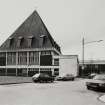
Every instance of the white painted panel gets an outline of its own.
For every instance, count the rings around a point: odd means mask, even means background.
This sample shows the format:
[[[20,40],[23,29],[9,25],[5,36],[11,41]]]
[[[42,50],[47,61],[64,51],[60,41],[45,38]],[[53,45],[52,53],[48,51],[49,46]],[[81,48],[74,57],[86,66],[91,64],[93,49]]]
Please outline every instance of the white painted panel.
[[[62,57],[64,58],[60,58],[60,74],[61,76],[69,73],[69,74],[73,74],[73,75],[77,76],[78,66],[77,62],[77,58],[75,57]]]

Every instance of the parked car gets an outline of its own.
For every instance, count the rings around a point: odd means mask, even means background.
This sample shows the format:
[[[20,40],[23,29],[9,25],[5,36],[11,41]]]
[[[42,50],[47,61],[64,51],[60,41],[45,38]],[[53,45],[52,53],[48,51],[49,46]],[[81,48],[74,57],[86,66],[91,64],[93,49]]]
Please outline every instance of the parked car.
[[[90,79],[92,80],[86,82],[87,89],[89,89],[99,91],[105,91],[105,74],[99,74],[101,75],[97,75],[92,78],[94,79]]]
[[[47,75],[49,74],[42,73],[39,73],[35,74],[32,78],[33,82],[53,82],[54,81],[54,77]]]
[[[65,74],[67,75],[61,76],[56,78],[57,81],[73,81],[75,79],[74,75],[70,74]]]
[[[55,76],[55,80],[60,81],[62,80],[62,77],[61,76],[57,76],[56,78]]]
[[[89,77],[87,78],[91,79],[97,75],[96,73],[93,73],[87,76]]]

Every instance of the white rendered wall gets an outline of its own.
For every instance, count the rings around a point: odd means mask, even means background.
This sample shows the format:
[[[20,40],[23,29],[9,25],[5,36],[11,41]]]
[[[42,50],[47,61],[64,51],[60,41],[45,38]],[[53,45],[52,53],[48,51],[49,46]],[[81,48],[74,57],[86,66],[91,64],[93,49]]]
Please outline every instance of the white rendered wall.
[[[60,57],[59,62],[60,67],[59,74],[61,76],[67,74],[73,74],[75,76],[79,75],[78,74],[78,60],[77,56],[68,56],[64,55]]]

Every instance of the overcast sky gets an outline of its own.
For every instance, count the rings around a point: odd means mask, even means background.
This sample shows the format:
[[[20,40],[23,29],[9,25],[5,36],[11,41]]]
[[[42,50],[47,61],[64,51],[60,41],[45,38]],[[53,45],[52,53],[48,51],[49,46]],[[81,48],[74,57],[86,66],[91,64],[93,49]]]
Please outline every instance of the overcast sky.
[[[92,43],[85,45],[85,59],[89,59],[93,60],[94,59],[98,59],[105,60],[105,0],[0,0],[0,44],[1,44],[12,34],[27,17],[36,9],[44,22],[49,31],[54,39],[61,47],[62,53],[66,55],[79,55],[79,59],[83,58],[82,57],[82,39],[84,36],[86,42],[94,41],[103,40],[102,42],[98,43]]]

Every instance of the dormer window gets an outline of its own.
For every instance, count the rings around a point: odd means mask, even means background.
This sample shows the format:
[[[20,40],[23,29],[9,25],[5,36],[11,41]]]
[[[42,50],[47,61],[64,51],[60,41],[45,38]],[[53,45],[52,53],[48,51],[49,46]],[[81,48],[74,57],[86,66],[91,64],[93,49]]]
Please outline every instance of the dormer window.
[[[22,39],[24,37],[20,36],[19,35],[18,39]]]
[[[40,35],[40,38],[42,38],[46,36],[47,35]]]
[[[20,47],[23,39],[23,37],[21,36],[18,37],[17,47]]]
[[[8,46],[11,47],[13,43],[13,37],[10,37],[9,40]]]
[[[28,47],[32,47],[32,43],[34,36],[32,35],[30,36],[28,36]]]
[[[46,35],[40,35],[40,47],[42,47],[46,42],[46,37],[47,39]]]

